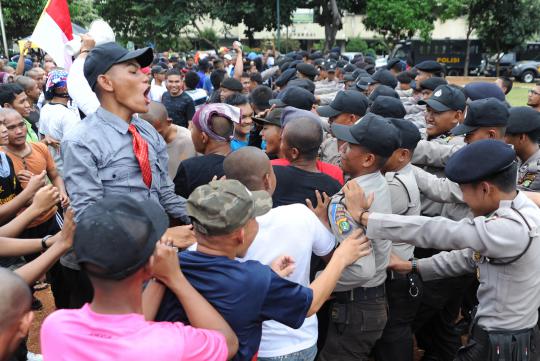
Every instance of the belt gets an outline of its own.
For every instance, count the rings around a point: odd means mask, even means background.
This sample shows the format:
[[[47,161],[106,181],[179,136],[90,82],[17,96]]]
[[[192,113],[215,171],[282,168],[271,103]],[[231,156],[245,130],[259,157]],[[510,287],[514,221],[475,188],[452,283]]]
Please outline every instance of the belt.
[[[385,285],[383,284],[378,286],[366,288],[360,287],[355,288],[351,290],[342,292],[337,292],[333,293],[336,300],[341,303],[350,303],[357,302],[374,299],[386,296]]]
[[[408,275],[403,273],[396,272],[392,270],[387,270],[387,278],[390,280],[408,280]]]

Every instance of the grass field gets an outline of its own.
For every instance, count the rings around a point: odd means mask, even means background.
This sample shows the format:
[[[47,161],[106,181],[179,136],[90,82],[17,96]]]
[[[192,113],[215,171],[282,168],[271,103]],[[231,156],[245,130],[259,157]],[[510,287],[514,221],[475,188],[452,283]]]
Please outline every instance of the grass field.
[[[514,85],[511,92],[507,95],[507,99],[509,103],[513,106],[525,106],[527,103],[528,92],[531,87],[533,86],[519,83]]]

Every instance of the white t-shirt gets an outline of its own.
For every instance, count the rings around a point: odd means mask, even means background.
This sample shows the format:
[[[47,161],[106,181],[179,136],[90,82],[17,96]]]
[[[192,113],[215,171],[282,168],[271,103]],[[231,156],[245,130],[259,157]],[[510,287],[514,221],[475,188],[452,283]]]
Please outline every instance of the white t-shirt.
[[[61,141],[65,133],[80,121],[80,117],[77,109],[70,108],[62,104],[54,103],[47,103],[42,108],[40,113],[39,134],[48,135],[56,140]]]
[[[152,84],[150,89],[149,96],[152,101],[161,102],[162,98],[162,96],[167,90],[165,86],[163,86]]]
[[[266,214],[257,218],[259,225],[259,230],[256,237],[243,260],[256,260],[266,265],[270,265],[277,257],[284,255],[291,256],[295,261],[295,270],[287,279],[305,286],[310,284],[309,278],[310,264],[312,252],[319,256],[327,255],[333,250],[335,243],[334,236],[326,229],[315,215],[304,204],[293,204],[274,208]],[[262,337],[258,353],[259,357],[275,357],[289,354],[309,348],[316,344],[318,335],[316,314],[307,318],[301,327],[295,330],[275,321],[263,321],[263,328]]]

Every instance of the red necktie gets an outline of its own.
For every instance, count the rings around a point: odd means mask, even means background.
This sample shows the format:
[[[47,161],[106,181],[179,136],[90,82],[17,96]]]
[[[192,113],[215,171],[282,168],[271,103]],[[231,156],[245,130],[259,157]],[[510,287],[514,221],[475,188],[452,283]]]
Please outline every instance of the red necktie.
[[[148,144],[142,137],[139,133],[134,125],[130,124],[127,130],[133,135],[133,147],[134,153],[139,163],[144,183],[150,188],[152,181],[152,173],[148,157]]]

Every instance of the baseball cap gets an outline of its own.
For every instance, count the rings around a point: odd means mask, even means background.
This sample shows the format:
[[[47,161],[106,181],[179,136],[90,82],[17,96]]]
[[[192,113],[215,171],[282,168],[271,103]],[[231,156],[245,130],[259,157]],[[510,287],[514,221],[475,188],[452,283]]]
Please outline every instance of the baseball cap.
[[[379,83],[383,85],[385,85],[393,89],[397,86],[397,82],[398,83],[396,78],[389,70],[385,69],[382,69],[377,71],[371,76],[373,80],[373,83]]]
[[[309,79],[303,78],[301,79],[297,78],[299,79],[294,79],[289,81],[287,84],[289,86],[295,86],[300,87],[307,90],[313,94],[315,90],[315,86],[314,82]]]
[[[540,130],[540,113],[532,108],[527,106],[522,106],[520,107],[513,107],[509,109],[509,119],[508,124],[506,130],[506,134],[526,134],[538,131]]]
[[[450,157],[445,167],[445,173],[448,179],[459,184],[468,184],[484,180],[501,172],[508,168],[515,162],[516,154],[511,146],[501,141],[492,139],[484,139],[472,143],[460,149]]]
[[[281,119],[282,113],[284,108],[275,108],[268,112],[264,118],[256,117],[252,117],[253,120],[257,123],[262,125],[269,124],[281,127]]]
[[[154,74],[162,74],[167,72],[167,69],[166,69],[159,65],[158,65],[151,67],[151,73]]]
[[[74,238],[74,250],[78,263],[96,266],[99,270],[91,270],[85,269],[88,273],[97,277],[106,279],[121,280],[133,274],[145,264],[153,253],[157,242],[165,232],[169,225],[168,217],[162,207],[156,202],[152,200],[145,200],[139,201],[127,195],[118,196],[110,195],[88,206],[81,216],[76,228]]]
[[[243,88],[241,82],[236,79],[232,78],[227,78],[222,81],[221,86],[223,88],[239,92],[243,90]]]
[[[297,71],[305,75],[310,77],[314,77],[319,74],[319,72],[315,66],[311,64],[305,63],[301,63],[296,66]]]
[[[375,114],[368,113],[357,123],[352,126],[345,126],[336,124],[332,124],[332,132],[337,139],[353,144],[361,145],[377,155],[385,157],[391,156],[394,151],[400,147],[400,137],[398,129],[387,119]]]
[[[451,130],[452,135],[463,135],[473,131],[481,127],[504,127],[507,125],[509,117],[509,111],[507,106],[502,102],[494,98],[488,98],[486,99],[482,99],[470,102],[468,106],[464,122]]]
[[[411,149],[415,149],[418,143],[421,139],[421,135],[419,130],[417,126],[412,122],[408,120],[402,119],[390,118],[391,123],[398,129],[400,137],[400,148]]]
[[[363,91],[367,90],[368,86],[373,83],[373,79],[371,77],[367,76],[362,76],[356,83],[355,85],[358,90]]]
[[[288,69],[284,71],[283,71],[281,75],[277,78],[275,83],[278,87],[282,87],[287,84],[290,80],[295,79],[296,75],[296,69]]]
[[[376,98],[371,105],[369,109],[370,112],[381,116],[387,118],[404,118],[406,114],[405,108],[401,100],[390,96],[381,95]]]
[[[444,78],[438,77],[432,77],[422,81],[418,84],[416,84],[420,86],[415,89],[419,90],[426,89],[433,91],[439,86],[442,85],[447,85],[448,83]]]
[[[483,82],[473,82],[475,83],[470,83],[465,86],[464,90],[466,97],[472,100],[476,100],[488,98],[495,98],[503,102],[506,100],[504,93],[497,85],[493,83]]]
[[[447,85],[440,85],[435,89],[430,98],[426,100],[421,100],[417,103],[421,105],[427,104],[433,109],[438,112],[443,112],[451,110],[460,110],[464,111],[466,106],[466,101],[465,96],[463,92],[457,88]]]
[[[318,107],[316,112],[321,116],[331,118],[343,113],[354,114],[360,116],[364,116],[368,106],[368,98],[363,94],[357,91],[351,90],[339,91],[330,105]]]
[[[316,101],[314,95],[306,89],[301,88],[297,86],[288,86],[284,91],[280,93],[276,99],[271,99],[269,102],[271,105],[274,104],[279,107],[291,106],[300,109],[311,110]]]
[[[208,184],[197,187],[191,194],[187,201],[187,213],[194,221],[194,228],[199,232],[203,234],[220,235],[229,233],[243,226],[251,219],[262,215],[268,212],[272,207],[272,197],[265,191],[250,191],[241,183],[237,180],[227,179],[223,180],[212,181]]]
[[[152,63],[153,57],[153,52],[151,48],[143,48],[133,51],[129,51],[114,42],[110,42],[96,46],[96,47],[91,50],[86,59],[84,65],[84,75],[93,91],[94,89],[99,75],[105,74],[112,66],[132,60],[136,60],[141,67],[147,67]]]
[[[399,100],[399,96],[396,91],[392,88],[382,84],[378,86],[377,87],[369,96],[369,98],[368,98],[370,102],[374,102],[377,98],[379,96],[388,96],[393,97]]]

